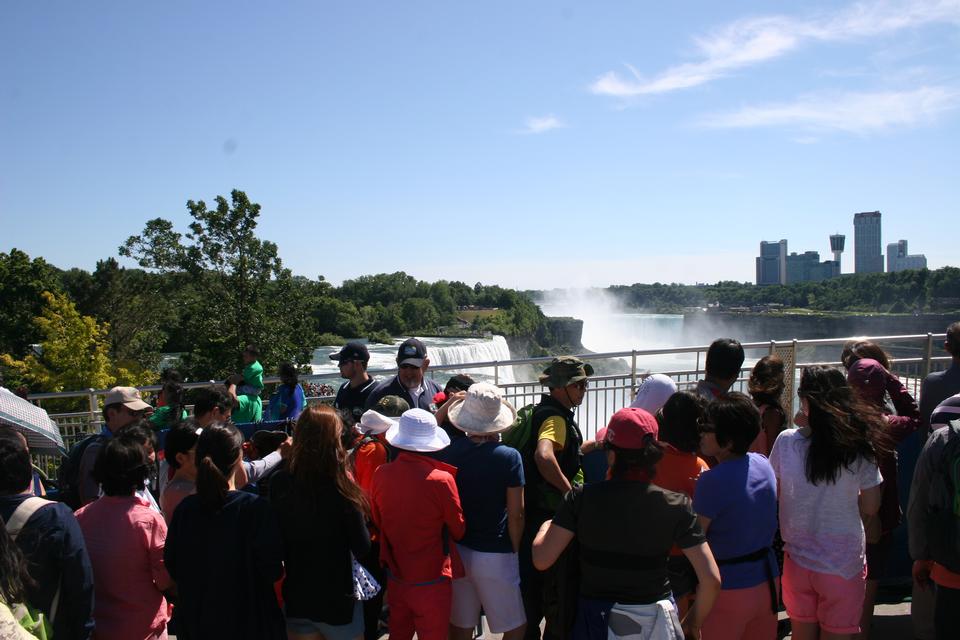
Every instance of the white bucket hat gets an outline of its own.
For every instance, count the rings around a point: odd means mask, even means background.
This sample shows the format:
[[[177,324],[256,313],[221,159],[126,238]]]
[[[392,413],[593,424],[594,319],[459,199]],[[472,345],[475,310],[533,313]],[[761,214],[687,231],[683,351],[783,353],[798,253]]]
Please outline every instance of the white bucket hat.
[[[516,409],[509,403],[502,398],[502,392],[499,387],[490,383],[479,382],[470,386],[464,398],[453,400],[450,404],[447,415],[450,421],[459,429],[469,434],[484,435],[494,434],[504,431],[512,426],[516,420],[517,414]]]
[[[419,408],[414,408],[403,413],[397,423],[389,427],[386,433],[386,441],[396,448],[410,451],[423,453],[439,451],[450,444],[449,436],[438,427],[435,417],[429,412]]]
[[[677,391],[677,385],[670,377],[664,374],[654,374],[647,377],[640,386],[630,407],[643,409],[652,414],[656,414],[664,405],[671,395]]]
[[[387,431],[391,427],[397,424],[397,421],[382,414],[374,410],[368,410],[362,414],[358,427],[359,431],[366,433],[381,434]]]

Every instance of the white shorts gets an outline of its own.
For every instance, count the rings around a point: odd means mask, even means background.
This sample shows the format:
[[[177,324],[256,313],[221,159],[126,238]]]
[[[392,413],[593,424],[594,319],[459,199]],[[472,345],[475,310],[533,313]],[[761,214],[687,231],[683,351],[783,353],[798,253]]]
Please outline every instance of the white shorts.
[[[520,589],[518,557],[516,553],[493,553],[476,551],[457,544],[457,549],[463,562],[466,577],[452,581],[451,625],[464,629],[473,628],[477,625],[482,609],[492,633],[503,633],[524,625],[526,619]]]

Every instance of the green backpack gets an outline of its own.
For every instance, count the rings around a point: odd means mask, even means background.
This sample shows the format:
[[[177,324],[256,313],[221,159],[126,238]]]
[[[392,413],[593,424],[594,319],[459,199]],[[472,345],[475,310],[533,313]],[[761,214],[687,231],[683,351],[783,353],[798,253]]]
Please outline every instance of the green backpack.
[[[517,411],[517,418],[511,427],[501,434],[501,441],[505,444],[519,451],[524,454],[532,441],[534,437],[532,426],[535,405],[531,404],[523,407]]]

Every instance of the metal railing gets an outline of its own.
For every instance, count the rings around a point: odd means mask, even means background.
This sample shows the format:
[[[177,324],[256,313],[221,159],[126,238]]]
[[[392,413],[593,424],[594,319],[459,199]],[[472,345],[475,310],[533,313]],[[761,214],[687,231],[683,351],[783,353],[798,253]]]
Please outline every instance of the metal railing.
[[[593,436],[615,411],[630,404],[643,378],[652,373],[663,373],[672,377],[680,389],[690,389],[703,377],[705,357],[709,345],[579,354],[580,358],[598,364],[599,374],[592,378],[583,402],[577,410],[577,418],[586,438]],[[815,364],[839,365],[839,355],[844,344],[851,339],[868,340],[881,346],[891,354],[891,370],[903,380],[913,396],[918,397],[920,381],[929,373],[949,367],[950,357],[938,355],[945,334],[907,335],[743,343],[747,359],[734,388],[745,392],[750,370],[757,359],[769,353],[777,353],[795,374],[804,366]],[[503,367],[514,367],[515,379],[523,381],[501,385],[507,398],[518,407],[537,402],[543,390],[535,375],[551,361],[550,356],[430,367],[427,374],[432,378],[479,369],[493,369],[493,382],[499,383]],[[63,413],[51,413],[50,417],[59,424],[67,448],[88,433],[97,433],[102,426],[101,402],[108,389],[32,394],[29,399],[40,406],[55,400],[83,397],[86,410]],[[643,360],[659,356],[681,356],[688,361],[679,366],[655,370],[642,367]],[[794,413],[796,375],[789,376],[781,401],[790,416]],[[329,375],[306,375],[299,378],[306,383],[330,379]],[[307,402],[331,402],[333,395],[310,395]],[[216,381],[183,384],[186,389],[210,386]],[[395,375],[396,369],[370,370],[371,375]],[[140,388],[145,393],[157,393],[162,387],[155,385]],[[265,384],[276,384],[279,378],[265,378]],[[604,373],[605,368],[619,371]]]

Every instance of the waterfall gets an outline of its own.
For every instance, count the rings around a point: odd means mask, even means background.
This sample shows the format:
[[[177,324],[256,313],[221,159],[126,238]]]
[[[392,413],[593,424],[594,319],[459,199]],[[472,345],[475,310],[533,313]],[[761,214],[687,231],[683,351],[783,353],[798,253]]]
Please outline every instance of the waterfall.
[[[428,350],[431,366],[452,365],[480,362],[499,361],[506,361],[511,359],[508,344],[503,336],[496,335],[490,340],[471,340],[465,344],[438,347],[429,345]],[[494,373],[494,367],[462,369],[458,371],[446,370],[446,374],[463,373],[477,379],[480,375],[493,381]],[[515,383],[515,376],[512,366],[498,366],[498,379],[501,384]]]

